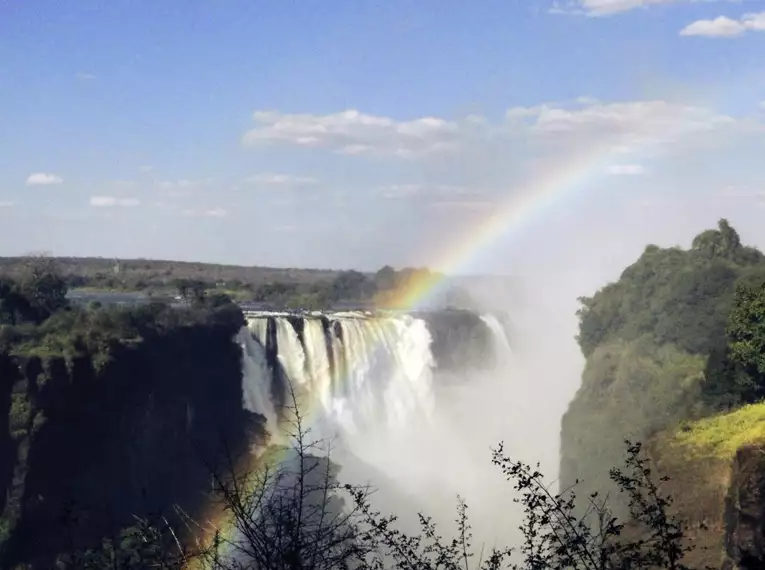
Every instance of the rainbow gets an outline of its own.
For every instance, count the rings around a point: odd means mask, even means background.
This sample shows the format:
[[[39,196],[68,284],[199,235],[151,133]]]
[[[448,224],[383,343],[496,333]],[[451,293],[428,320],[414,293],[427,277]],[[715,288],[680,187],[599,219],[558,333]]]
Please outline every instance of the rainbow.
[[[645,145],[632,144],[636,133],[632,131],[608,137],[599,143],[587,145],[563,157],[551,167],[512,190],[505,199],[491,206],[490,213],[481,216],[471,225],[440,246],[438,252],[429,252],[430,266],[438,272],[418,272],[401,287],[385,299],[385,305],[380,307],[414,310],[448,283],[448,276],[460,273],[476,254],[510,232],[518,232],[538,215],[578,190],[584,190],[607,172],[607,167],[626,150],[634,158]],[[275,449],[258,458],[246,457],[236,467],[237,472],[258,473],[267,465],[281,464],[286,458],[287,450]],[[208,539],[214,532],[225,538],[235,530],[223,509],[215,505],[203,518],[206,522],[204,529]],[[682,136],[684,128],[675,124],[669,133],[665,127],[661,132],[649,132],[646,128],[637,133],[645,140],[657,135]],[[301,411],[308,425],[312,423],[320,407],[309,402]]]

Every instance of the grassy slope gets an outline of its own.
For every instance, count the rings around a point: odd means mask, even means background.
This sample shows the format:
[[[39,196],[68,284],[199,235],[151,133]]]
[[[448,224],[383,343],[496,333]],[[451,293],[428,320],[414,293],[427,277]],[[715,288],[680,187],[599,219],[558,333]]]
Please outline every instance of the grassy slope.
[[[765,259],[759,251],[742,246],[735,232],[721,221],[718,230],[708,230],[695,238],[691,249],[647,247],[642,257],[624,271],[619,281],[602,288],[594,297],[583,299],[579,343],[588,359],[581,386],[562,421],[561,484],[565,488],[577,479],[584,481],[578,493],[609,489],[605,475],[610,467],[618,465],[624,449],[621,439],[646,440],[649,453],[660,475],[670,477],[665,489],[674,497],[676,512],[688,523],[690,536],[699,548],[687,561],[692,567],[719,566],[723,552],[725,499],[729,491],[734,453],[744,444],[765,442],[765,404],[744,407],[733,412],[706,417],[716,404],[705,391],[713,379],[712,356],[726,340],[725,331],[736,285],[743,283],[761,283],[765,277]],[[716,378],[724,383],[731,378]]]
[[[663,489],[674,498],[674,508],[689,525],[689,535],[698,548],[687,561],[691,566],[700,567],[704,565],[719,566],[724,547],[724,519],[725,499],[729,489],[733,459],[738,449],[747,444],[765,444],[765,402],[744,407],[729,413],[724,413],[692,422],[686,422],[677,427],[658,434],[650,442],[649,453],[659,473],[670,478]]]

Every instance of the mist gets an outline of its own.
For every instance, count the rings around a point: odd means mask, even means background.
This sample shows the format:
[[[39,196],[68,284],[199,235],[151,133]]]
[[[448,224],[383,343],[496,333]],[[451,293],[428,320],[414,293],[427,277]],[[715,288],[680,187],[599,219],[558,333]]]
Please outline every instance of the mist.
[[[539,463],[548,483],[557,486],[560,419],[577,387],[583,360],[574,339],[577,321],[572,310],[560,312],[561,304],[573,309],[576,304],[550,302],[548,290],[524,286],[518,278],[464,278],[455,281],[467,289],[480,314],[507,314],[507,341],[495,337],[496,362],[490,369],[458,372],[434,369],[431,380],[432,406],[424,406],[406,415],[402,424],[392,427],[382,423],[369,422],[361,429],[339,430],[332,442],[332,458],[341,466],[340,481],[374,488],[370,500],[373,507],[385,514],[398,515],[400,528],[413,533],[418,530],[417,513],[432,517],[442,535],[449,536],[454,532],[458,496],[466,502],[476,550],[519,544],[522,514],[512,486],[492,463],[492,451],[502,442],[507,456],[532,464]],[[382,381],[369,370],[370,382]],[[322,430],[322,436],[332,435]]]

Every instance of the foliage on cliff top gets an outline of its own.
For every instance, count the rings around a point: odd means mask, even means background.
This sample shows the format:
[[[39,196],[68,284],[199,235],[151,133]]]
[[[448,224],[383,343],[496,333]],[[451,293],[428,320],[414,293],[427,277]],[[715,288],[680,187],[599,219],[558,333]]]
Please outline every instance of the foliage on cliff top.
[[[605,475],[610,467],[620,459],[624,439],[645,439],[655,430],[669,427],[686,418],[697,414],[705,362],[703,357],[685,352],[672,345],[657,346],[649,334],[631,341],[615,340],[597,347],[588,360],[582,378],[582,385],[563,418],[561,438],[561,478],[564,486],[568,486],[578,479],[582,481],[582,490],[593,492],[610,488],[611,484]]]
[[[37,356],[42,357],[61,356],[69,360],[78,356],[91,356],[96,363],[106,360],[115,346],[134,344],[147,337],[164,334],[180,327],[202,325],[230,327],[232,334],[245,323],[240,309],[223,294],[198,295],[188,307],[175,308],[159,303],[130,307],[101,306],[97,303],[87,307],[70,305],[66,299],[67,285],[54,261],[48,258],[29,258],[27,272],[19,281],[3,278],[0,282],[0,352],[25,357]]]
[[[759,403],[745,406],[732,412],[720,414],[693,422],[685,423],[672,433],[670,443],[678,446],[692,457],[710,457],[726,459],[732,458],[737,450],[743,445],[765,442],[765,403]]]
[[[638,260],[623,272],[619,281],[608,285],[591,297],[581,299],[579,343],[587,359],[581,387],[562,420],[561,479],[564,486],[580,478],[590,490],[601,489],[609,484],[598,474],[618,460],[618,444],[623,438],[646,439],[659,430],[672,430],[681,422],[695,420],[727,408],[759,400],[764,392],[765,375],[756,376],[759,350],[765,350],[765,325],[759,323],[765,301],[765,289],[757,289],[765,280],[765,257],[758,250],[741,245],[737,232],[723,219],[716,229],[699,233],[689,249],[648,247]],[[720,436],[747,439],[751,434],[745,426],[722,423],[709,428],[722,430]]]
[[[625,270],[618,281],[605,286],[593,296],[581,298],[579,343],[585,356],[589,356],[597,346],[614,339],[631,340],[645,334],[652,335],[657,345],[671,343],[688,352],[706,354],[723,339],[737,283],[765,279],[765,256],[756,249],[742,245],[737,232],[724,219],[719,222],[717,230],[707,230],[695,237],[689,250],[684,250],[678,247],[664,248],[649,244],[639,259]]]
[[[29,357],[34,356],[42,357],[61,356],[69,360],[75,357],[90,355],[96,361],[101,357],[107,358],[113,349],[119,345],[125,346],[137,343],[148,337],[165,334],[177,328],[201,325],[214,326],[219,325],[230,326],[232,334],[245,323],[241,312],[235,305],[209,308],[173,308],[162,303],[132,307],[73,307],[56,313],[39,325],[23,325],[0,328],[0,351],[5,351],[17,356]]]

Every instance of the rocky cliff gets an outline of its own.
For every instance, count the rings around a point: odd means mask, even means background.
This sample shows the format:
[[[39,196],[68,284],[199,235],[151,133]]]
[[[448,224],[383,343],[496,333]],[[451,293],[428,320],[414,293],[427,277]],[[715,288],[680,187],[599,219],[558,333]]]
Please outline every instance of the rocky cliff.
[[[181,505],[192,517],[203,504],[209,484],[209,468],[224,459],[224,452],[236,455],[248,444],[248,433],[258,429],[259,419],[242,410],[241,351],[233,338],[244,321],[240,311],[204,311],[182,318],[174,314],[151,316],[152,327],[138,326],[140,334],[115,336],[100,350],[75,346],[88,338],[78,338],[64,351],[51,334],[15,345],[0,356],[0,497],[3,568],[30,561],[38,568],[51,568],[57,554],[89,547],[135,523],[135,517],[176,516],[174,505]],[[97,312],[87,318],[107,318]]]
[[[617,515],[626,516],[628,506],[618,499],[608,477],[609,469],[623,463],[626,439],[644,441],[660,476],[670,477],[665,489],[675,498],[674,510],[686,524],[689,538],[697,547],[686,561],[694,567],[720,567],[724,560],[727,568],[751,568],[754,560],[765,563],[760,546],[764,539],[765,503],[760,502],[759,482],[765,479],[765,464],[754,460],[755,450],[765,443],[765,418],[759,416],[765,409],[744,404],[761,399],[758,384],[763,378],[735,361],[728,336],[729,321],[740,287],[760,285],[765,281],[765,259],[759,251],[743,246],[734,230],[723,220],[716,230],[707,230],[694,239],[691,249],[647,247],[642,256],[622,273],[620,280],[601,289],[592,297],[582,299],[579,342],[587,359],[581,386],[562,421],[561,442],[561,489],[579,483],[579,497],[593,491],[612,492],[611,503]]]

